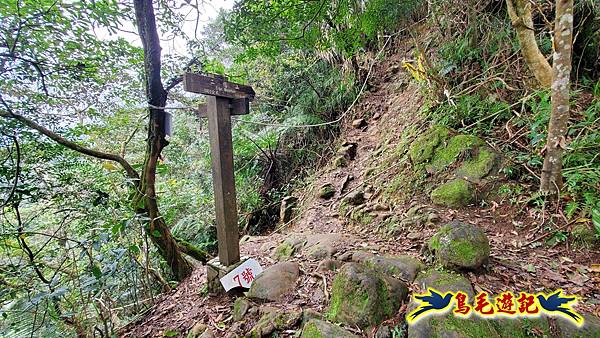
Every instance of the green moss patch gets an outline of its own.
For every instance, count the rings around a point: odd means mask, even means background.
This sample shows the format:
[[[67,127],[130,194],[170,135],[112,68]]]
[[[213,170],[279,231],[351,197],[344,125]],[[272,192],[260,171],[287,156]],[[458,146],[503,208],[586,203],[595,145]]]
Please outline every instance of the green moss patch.
[[[408,292],[406,285],[398,280],[385,276],[379,272],[364,265],[355,263],[347,263],[340,270],[334,280],[331,293],[331,303],[326,317],[333,321],[358,326],[363,328],[378,324],[387,319],[392,317],[399,307],[401,302],[406,296]]]
[[[290,258],[294,253],[295,249],[289,242],[285,241],[279,245],[276,249],[273,255],[273,257],[277,260],[286,260]]]
[[[433,336],[438,337],[446,336],[457,337],[464,337],[475,338],[484,337],[489,338],[500,337],[491,320],[475,319],[470,318],[468,319],[459,318],[452,316],[446,317],[435,317],[430,321],[433,328]]]
[[[482,229],[470,224],[457,222],[453,222],[446,225],[439,230],[437,234],[432,237],[428,244],[429,249],[435,253],[437,259],[444,267],[451,268],[456,268],[475,269],[479,267],[488,259],[490,251],[489,240]]]
[[[480,148],[478,153],[476,157],[466,161],[457,169],[456,174],[459,177],[465,177],[469,179],[474,180],[480,179],[486,176],[490,173],[494,166],[496,162],[497,156],[494,152],[488,149],[484,148]]]
[[[445,146],[439,146],[436,150],[432,158],[430,168],[434,172],[441,172],[456,161],[460,156],[469,152],[473,152],[475,148],[485,144],[480,138],[470,135],[457,135],[450,139]]]
[[[435,126],[427,132],[418,137],[415,141],[413,141],[409,149],[409,156],[414,165],[428,162],[432,157],[435,149],[448,138],[450,131],[446,127],[440,126]]]
[[[430,196],[433,203],[450,207],[456,208],[468,205],[474,201],[474,189],[472,184],[463,179],[455,179],[444,184],[433,190]]]

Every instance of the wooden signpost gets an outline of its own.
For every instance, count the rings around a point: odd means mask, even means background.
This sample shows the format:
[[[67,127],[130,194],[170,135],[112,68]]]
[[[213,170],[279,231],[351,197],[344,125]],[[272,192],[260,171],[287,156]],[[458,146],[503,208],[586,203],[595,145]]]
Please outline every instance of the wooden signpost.
[[[252,87],[244,85],[228,82],[225,77],[212,74],[205,74],[185,73],[183,79],[185,91],[207,95],[206,104],[201,105],[199,109],[199,116],[208,118],[209,133],[217,229],[218,251],[218,261],[210,262],[208,266],[209,291],[217,292],[221,289],[218,280],[235,268],[240,261],[238,221],[235,185],[233,155],[231,125],[230,115],[241,115],[249,113],[249,102],[254,99],[255,93]]]

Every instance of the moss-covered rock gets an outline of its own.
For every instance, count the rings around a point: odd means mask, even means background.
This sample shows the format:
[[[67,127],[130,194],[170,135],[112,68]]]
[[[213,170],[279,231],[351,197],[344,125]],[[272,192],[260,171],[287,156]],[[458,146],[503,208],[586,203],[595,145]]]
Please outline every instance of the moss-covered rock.
[[[250,332],[249,336],[253,338],[264,337],[270,336],[274,331],[281,331],[295,326],[300,320],[302,316],[302,312],[298,310],[280,310],[270,307],[266,310],[262,310],[263,314],[259,320]]]
[[[338,156],[334,159],[333,164],[333,166],[337,168],[342,168],[347,166],[348,164],[348,162],[344,156]]]
[[[364,208],[357,208],[352,211],[350,215],[350,219],[354,222],[359,224],[366,225],[372,224],[375,218],[375,216],[369,212],[369,211]]]
[[[557,324],[560,330],[562,337],[589,338],[600,338],[600,318],[596,316],[589,314],[583,314],[584,320],[583,326],[579,327],[575,326],[572,322],[566,319],[562,318],[557,319]]]
[[[398,309],[402,301],[406,297],[408,290],[406,284],[394,278],[385,275],[364,265],[356,263],[346,263],[340,270],[334,280],[331,295],[331,302],[327,316],[333,321],[358,326],[362,328],[378,324],[394,315]]]
[[[235,300],[233,307],[232,316],[234,321],[238,321],[242,320],[250,308],[251,304],[246,298],[240,297]]]
[[[470,180],[478,180],[488,175],[496,165],[498,157],[497,154],[490,149],[486,147],[480,147],[477,153],[474,157],[464,161],[462,165],[456,170],[456,176],[462,178],[466,178]]]
[[[432,191],[430,196],[433,203],[454,208],[462,207],[471,203],[475,200],[473,184],[463,179],[455,179],[453,180],[441,185]]]
[[[575,242],[575,243],[584,246],[588,247],[594,245],[598,240],[595,232],[592,228],[585,224],[578,224],[572,227],[571,234]]]
[[[472,269],[477,269],[488,260],[490,251],[489,239],[483,230],[476,226],[467,223],[457,222],[452,222],[442,227],[430,240],[428,245],[430,250],[434,252],[436,257],[437,261],[447,268]]]
[[[338,326],[321,320],[315,319],[311,319],[305,324],[303,328],[301,338],[329,338],[340,337],[357,338],[359,337],[342,328]]]
[[[446,127],[440,126],[434,126],[432,129],[421,135],[411,143],[409,150],[409,156],[413,164],[420,164],[428,162],[432,158],[435,148],[442,143],[444,143],[449,136],[450,132]]]
[[[500,338],[501,336],[496,330],[491,320],[476,319],[472,318],[466,319],[456,317],[450,315],[446,316],[435,316],[421,321],[416,325],[409,326],[408,333],[409,338],[441,337],[464,338],[478,338],[482,337],[491,338]]]
[[[412,256],[407,255],[395,256],[379,256],[364,252],[362,253],[358,252],[353,255],[352,260],[356,262],[362,263],[382,273],[406,282],[412,282],[415,278],[418,272],[422,271],[425,266],[420,260]]]
[[[492,322],[498,332],[502,338],[525,338],[537,336],[550,337],[554,335],[551,331],[550,323],[548,319],[544,317],[538,318],[521,318],[517,320],[509,318],[495,320]]]
[[[289,259],[295,252],[295,248],[289,242],[285,241],[279,245],[275,250],[273,254],[273,258],[279,261]]]
[[[357,154],[357,143],[351,142],[347,142],[347,141],[342,144],[340,148],[338,149],[337,154],[343,157],[348,160],[354,160]]]
[[[457,135],[449,139],[446,145],[442,145],[436,148],[436,149],[431,160],[430,169],[434,172],[438,172],[442,171],[452,164],[462,155],[468,156],[475,151],[476,148],[485,144],[484,141],[477,137],[472,135],[464,135]]]
[[[336,191],[332,184],[328,183],[326,183],[319,188],[318,196],[323,199],[329,199],[334,196]]]
[[[471,319],[463,320],[455,317],[451,314],[448,315],[438,314],[421,320],[416,323],[409,326],[408,331],[408,337],[413,338],[440,337],[485,337],[489,335],[491,337],[498,337],[498,335],[489,324],[487,320],[477,320]],[[423,290],[429,288],[433,288],[443,293],[460,291],[466,293],[470,302],[474,297],[474,291],[469,280],[458,274],[447,272],[439,271],[431,269],[420,273],[416,277],[415,282]],[[412,299],[408,306],[408,313],[416,309],[420,303]],[[475,335],[473,334],[486,333],[483,335]]]

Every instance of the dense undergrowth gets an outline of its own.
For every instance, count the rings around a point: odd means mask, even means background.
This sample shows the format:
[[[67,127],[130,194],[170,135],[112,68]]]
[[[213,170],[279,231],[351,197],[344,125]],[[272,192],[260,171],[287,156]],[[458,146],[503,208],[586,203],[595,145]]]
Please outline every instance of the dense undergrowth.
[[[25,116],[77,145],[123,156],[137,172],[144,168],[148,113],[144,96],[143,50],[122,29],[122,22],[131,22],[131,8],[109,1],[63,3],[51,1],[28,2],[25,11],[16,0],[0,5],[1,33],[10,38],[1,48],[2,70],[1,169],[2,213],[0,273],[0,331],[7,336],[113,335],[117,329],[152,305],[158,294],[176,285],[166,263],[149,240],[160,232],[148,232],[149,217],[136,213],[140,205],[131,205],[132,182],[117,163],[85,156],[61,146],[10,118],[11,114]],[[381,36],[408,19],[417,2],[403,4],[386,0],[374,0],[365,4],[349,1],[330,3],[302,2],[303,9],[283,2],[243,1],[205,27],[200,38],[194,40],[181,31],[185,8],[157,1],[156,14],[163,37],[185,39],[188,55],[164,54],[162,74],[166,83],[185,70],[221,73],[233,81],[253,84],[257,94],[251,113],[234,121],[233,138],[240,227],[242,234],[258,234],[276,226],[280,199],[297,181],[326,161],[330,142],[338,133],[339,124],[333,123],[356,97],[362,74],[360,65],[366,54],[379,45]],[[157,200],[162,217],[178,240],[215,254],[216,244],[207,126],[191,109],[203,100],[176,87],[170,88],[168,106],[172,121],[172,133],[156,167]],[[260,21],[286,7],[290,6],[278,20]],[[95,34],[97,29],[118,34],[105,39]],[[260,32],[266,41],[243,40]],[[332,11],[323,11],[324,4],[331,5]],[[274,24],[290,30],[275,30]],[[28,60],[44,60],[39,65]],[[307,13],[313,20],[307,24]]]
[[[422,57],[429,58],[426,81],[421,84],[430,98],[422,112],[432,123],[445,125],[460,132],[482,136],[510,161],[503,169],[506,178],[517,181],[521,186],[516,193],[530,195],[522,200],[542,208],[544,204],[556,202],[537,193],[551,108],[550,91],[538,89],[520,55],[519,46],[504,7],[495,2],[480,2],[454,14],[442,14],[440,5],[433,6],[441,11],[429,19],[426,44],[417,44]],[[564,210],[566,218],[570,220],[578,217],[590,219],[600,210],[600,159],[597,155],[600,135],[600,82],[597,65],[600,55],[598,47],[598,31],[589,27],[600,27],[598,4],[590,1],[578,1],[575,10],[575,29],[578,36],[574,45],[574,88],[571,101],[572,110],[568,133],[569,147],[564,159],[564,172],[565,186],[556,207]],[[543,5],[534,17],[541,50],[547,55],[551,54],[550,25],[546,20],[552,20],[552,6]]]

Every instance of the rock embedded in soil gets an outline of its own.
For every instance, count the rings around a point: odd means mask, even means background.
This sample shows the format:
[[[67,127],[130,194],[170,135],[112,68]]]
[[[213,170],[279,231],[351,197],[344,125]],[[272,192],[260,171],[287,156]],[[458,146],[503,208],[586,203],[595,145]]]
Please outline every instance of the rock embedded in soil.
[[[472,319],[464,320],[450,315],[446,316],[442,315],[435,315],[431,317],[425,318],[408,327],[408,337],[413,338],[423,338],[444,336],[445,337],[480,337],[480,336],[456,330],[456,327],[461,328],[464,326],[455,320],[464,321],[468,321],[469,327],[477,332],[482,332],[491,337],[499,337],[493,328],[489,328],[485,322]],[[474,296],[474,291],[470,281],[461,275],[447,272],[431,270],[420,272],[414,281],[424,293],[428,288],[433,288],[442,293],[460,291],[466,293],[470,302]],[[411,298],[407,311],[409,313],[416,309],[420,303]]]
[[[457,208],[466,206],[474,202],[475,198],[475,191],[473,184],[463,179],[459,178],[460,179],[455,179],[441,185],[432,191],[430,197],[433,203],[453,208]]]
[[[450,131],[446,127],[440,126],[436,126],[418,137],[415,141],[412,142],[409,148],[409,156],[414,165],[429,162],[433,156],[435,149],[449,137]]]
[[[476,318],[471,318],[465,319],[449,315],[443,316],[435,315],[421,320],[415,324],[408,326],[408,338],[415,338],[443,337],[462,338],[479,337],[490,338],[513,337],[521,337],[519,336],[510,334],[505,336],[501,336],[496,329],[493,320],[489,320]],[[522,337],[528,337],[526,335]]]
[[[355,159],[355,158],[357,154],[357,143],[351,142],[347,142],[347,141],[342,144],[342,146],[338,149],[337,154],[350,161]]]
[[[268,268],[261,273],[257,277],[253,282],[248,293],[248,297],[263,300],[276,301],[282,296],[290,292],[295,288],[299,275],[299,264],[292,262],[280,262]]]
[[[380,256],[358,251],[353,255],[352,260],[356,262],[364,264],[374,269],[391,277],[397,278],[405,282],[412,282],[415,278],[418,272],[422,271],[425,266],[420,260],[412,256],[407,255],[393,256]]]
[[[430,172],[438,173],[444,170],[459,159],[467,158],[471,158],[480,146],[484,146],[485,142],[477,136],[460,134],[462,135],[457,135],[451,138],[446,142],[441,143],[436,149],[431,159],[430,164],[428,167]]]
[[[296,197],[290,196],[286,196],[288,197],[283,198],[281,202],[280,209],[280,222],[283,223],[287,223],[291,220],[293,213],[293,211],[297,203],[298,199]]]
[[[457,177],[468,179],[470,181],[477,181],[492,173],[494,168],[499,161],[499,156],[492,150],[487,147],[479,147],[476,154],[471,158],[464,161],[455,173]]]
[[[364,328],[378,324],[391,317],[397,312],[402,302],[406,297],[408,292],[406,284],[365,265],[356,263],[345,263],[334,278],[331,294],[331,302],[327,316],[333,321],[350,325],[354,325]]]
[[[250,332],[248,336],[253,338],[264,337],[269,337],[276,331],[282,331],[295,326],[300,320],[302,316],[302,312],[299,310],[281,310],[269,307],[261,312],[265,313],[262,316]]]
[[[442,227],[438,231],[431,239],[428,244],[429,249],[434,253],[437,261],[447,268],[456,269],[476,269],[482,266],[489,259],[490,250],[489,239],[482,229],[472,224],[455,221]]]
[[[251,304],[247,299],[240,297],[235,300],[233,307],[232,316],[234,321],[238,321],[242,320],[250,308]]]
[[[590,247],[595,244],[598,240],[595,231],[591,227],[586,224],[578,224],[573,226],[571,230],[571,234],[576,244],[584,246]]]
[[[353,120],[352,125],[352,127],[356,129],[360,129],[367,126],[367,123],[364,118],[361,118]]]
[[[335,158],[333,162],[334,167],[338,168],[342,168],[347,166],[348,164],[347,160],[343,157],[345,156],[339,156]]]
[[[344,337],[351,338],[358,338],[359,336],[355,335],[339,326],[330,323],[322,320],[316,319],[311,319],[305,324],[303,328],[301,337],[304,338],[340,338]]]
[[[326,183],[319,188],[318,197],[324,199],[328,199],[332,198],[335,194],[336,191],[332,184],[328,183]]]
[[[344,199],[343,203],[344,202],[349,205],[356,206],[363,204],[365,201],[364,191],[357,190],[348,194]]]
[[[200,336],[207,329],[207,325],[201,322],[198,322],[192,327],[188,333],[188,338],[195,338]]]
[[[323,259],[319,264],[317,268],[317,271],[321,272],[336,271],[343,265],[343,262],[338,260],[330,259]]]

